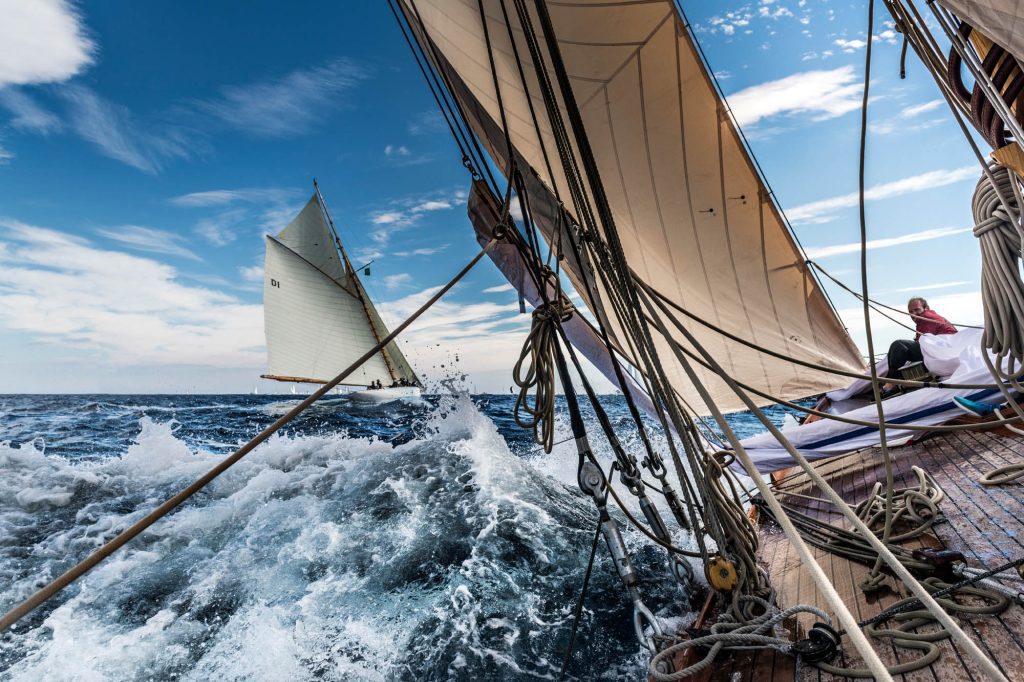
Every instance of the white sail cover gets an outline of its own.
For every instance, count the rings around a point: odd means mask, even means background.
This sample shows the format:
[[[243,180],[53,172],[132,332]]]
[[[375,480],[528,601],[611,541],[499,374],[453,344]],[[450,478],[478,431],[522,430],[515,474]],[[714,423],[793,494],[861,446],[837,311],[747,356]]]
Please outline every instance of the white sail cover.
[[[1005,401],[999,388],[973,389],[923,388],[883,401],[887,444],[893,447],[923,435],[921,431],[897,428],[896,424],[935,425],[945,423],[963,413],[953,401],[954,395],[997,405]],[[983,384],[991,381],[992,377],[982,357],[981,329],[965,329],[955,334],[921,335],[920,343],[925,366],[944,381],[963,384]],[[876,426],[852,424],[826,419],[782,429],[787,438],[809,461],[831,457],[878,445],[880,441],[880,431]],[[792,466],[794,460],[772,434],[765,433],[742,440],[744,448],[760,472],[765,473]],[[851,397],[858,395],[870,386],[870,381],[856,380],[846,388],[828,393],[836,406],[843,402],[855,409],[840,412],[846,417],[877,424],[878,416],[876,404],[866,401],[850,401]],[[888,370],[887,362],[884,358],[876,364],[880,377]],[[1000,360],[990,354],[990,360],[995,364]]]
[[[276,237],[267,236],[266,244],[264,296],[265,329],[268,357],[268,376],[283,379],[325,382],[333,378],[379,342],[368,315],[379,318],[367,298],[364,305],[358,280],[343,265],[316,194],[295,219]],[[413,381],[415,376],[394,344],[389,344],[389,356],[397,355],[404,371],[392,374],[383,355],[378,353],[351,374],[344,383],[365,386],[376,380],[387,386],[401,375]],[[381,321],[378,333],[387,331]]]
[[[939,4],[954,13],[993,40],[1020,60],[1024,60],[1024,0],[938,0]]]
[[[736,336],[785,355],[824,366],[859,371],[865,366],[860,354],[816,282],[762,182],[671,1],[569,0],[547,3],[564,62],[629,266],[644,283],[692,314]],[[477,0],[407,0],[406,13],[422,45],[428,39],[438,48],[430,53],[436,68],[446,73],[471,125],[501,168],[507,167],[506,147]],[[483,0],[511,139],[529,183],[542,192],[555,192],[575,216],[579,216],[557,153],[524,34],[510,4],[510,18],[529,93],[521,80],[500,0]],[[754,388],[785,398],[805,396],[841,386],[845,379],[760,353],[686,318],[682,318],[701,344],[710,349],[728,373]],[[606,321],[624,356],[633,361],[607,297],[588,270],[570,259],[565,263],[576,288],[599,317]],[[676,389],[697,411],[708,412],[664,339],[655,333],[658,353]],[[701,367],[696,368],[720,408],[732,411],[744,406],[718,377]],[[557,83],[550,54],[542,47],[551,82]],[[535,208],[553,204],[549,197],[530,196]],[[536,33],[542,35],[535,7],[528,3]],[[538,220],[551,241],[554,221]],[[594,300],[586,295],[586,281],[596,288]],[[539,132],[530,110],[530,103],[538,114]],[[679,334],[672,342],[689,347]],[[552,172],[543,157],[546,148]]]

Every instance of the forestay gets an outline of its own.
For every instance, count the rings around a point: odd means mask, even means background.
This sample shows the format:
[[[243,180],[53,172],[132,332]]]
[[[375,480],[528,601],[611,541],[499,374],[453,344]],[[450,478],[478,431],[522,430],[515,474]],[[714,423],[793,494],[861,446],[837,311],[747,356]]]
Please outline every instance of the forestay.
[[[363,291],[356,275],[342,260],[318,198],[315,194],[300,213],[277,237],[267,236],[265,267],[264,298],[265,329],[268,355],[268,377],[321,383],[333,377],[378,343],[378,337],[387,336],[387,329]],[[393,342],[388,347],[388,358],[378,353],[351,374],[346,384],[365,386],[376,380],[387,386],[400,376],[415,381],[415,375]],[[376,331],[371,325],[371,320],[379,325]]]
[[[672,2],[589,1],[547,2],[555,33],[626,257],[636,275],[668,300],[728,332],[766,348],[816,364],[853,371],[863,370],[862,358],[816,282],[756,170]],[[514,153],[523,167],[538,223],[550,242],[558,238],[552,209],[560,199],[575,218],[582,215],[569,194],[565,172],[558,158],[530,54],[512,2],[506,2],[526,83],[524,88],[499,0],[483,0]],[[501,168],[507,168],[507,152],[477,0],[405,0],[404,9],[422,45],[427,38],[438,48],[431,54],[435,67],[446,73],[471,125]],[[843,379],[762,354],[684,318],[701,343],[713,350],[725,370],[755,388],[786,398],[806,396],[841,386]],[[632,361],[623,333],[592,270],[570,258],[564,263],[575,286],[598,317],[607,323],[620,352]],[[676,390],[693,406],[703,406],[663,338],[657,338],[658,351]],[[742,409],[740,401],[714,374],[698,367],[715,400],[723,410]],[[534,5],[526,2],[536,32],[541,33]],[[594,289],[596,301],[587,296],[584,277]],[[549,72],[552,59],[541,46]],[[536,127],[529,105],[538,113]]]

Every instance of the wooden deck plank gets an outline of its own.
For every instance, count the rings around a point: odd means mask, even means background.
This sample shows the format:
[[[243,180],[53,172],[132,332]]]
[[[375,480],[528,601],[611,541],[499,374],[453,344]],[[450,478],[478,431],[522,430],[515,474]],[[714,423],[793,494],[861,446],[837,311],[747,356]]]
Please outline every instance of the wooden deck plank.
[[[1024,461],[1024,440],[988,433],[962,432],[937,436],[893,450],[895,487],[908,487],[918,483],[910,468],[916,464],[928,471],[948,496],[940,506],[946,519],[934,525],[930,533],[903,545],[950,547],[962,550],[972,566],[988,567],[1024,555],[1024,482],[992,487],[978,484],[979,476],[996,467]],[[963,628],[1012,680],[1024,680],[1024,609],[1013,605],[1003,616],[960,619]],[[769,534],[763,524],[761,556],[777,588],[780,604],[811,603],[829,610],[821,594],[784,536],[774,528]],[[869,571],[868,567],[816,548],[813,554],[859,621],[873,616],[902,597],[891,592],[873,597],[866,597],[858,586]],[[884,480],[884,469],[877,448],[831,460],[815,467],[848,503],[856,504],[869,493],[875,480]],[[961,679],[983,679],[974,662],[966,658],[948,639],[939,645],[944,655],[931,667],[901,677],[909,682]],[[846,522],[823,502],[790,496],[783,501],[809,515],[838,525]],[[878,641],[879,656],[888,664],[913,660],[920,653]],[[782,483],[783,490],[809,495],[818,494],[800,474]],[[845,664],[855,666],[863,664],[852,647],[844,640]],[[801,680],[831,679],[810,667],[802,671]],[[937,631],[939,626],[933,622],[918,631]],[[806,628],[814,619],[800,619]]]

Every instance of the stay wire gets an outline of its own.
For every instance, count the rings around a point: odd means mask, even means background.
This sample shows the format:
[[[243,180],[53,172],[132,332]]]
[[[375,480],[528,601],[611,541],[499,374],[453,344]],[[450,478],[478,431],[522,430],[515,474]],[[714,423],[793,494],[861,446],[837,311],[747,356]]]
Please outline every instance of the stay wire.
[[[816,269],[822,274],[837,285],[858,299],[862,300],[863,295],[849,287],[826,270],[819,264],[811,259],[806,262]],[[914,316],[907,311],[885,304],[874,299],[868,298],[868,301],[875,306],[913,318]],[[888,315],[877,308],[874,308],[878,313],[904,327],[912,331],[916,331],[916,328],[907,326],[898,320]],[[985,327],[978,325],[973,325],[950,322],[954,327],[977,329],[982,329]]]
[[[468,122],[469,118],[466,114],[463,104],[460,100],[444,65],[446,61],[443,55],[441,55],[428,33],[419,11],[416,0],[406,0],[410,6],[422,31],[427,50],[436,68],[431,71],[444,85],[451,98],[452,103],[459,114],[460,119],[464,122]],[[486,160],[486,156],[476,135],[469,132],[468,137],[480,164],[479,169],[483,171],[483,176],[496,194],[499,186]]]
[[[417,50],[406,26],[395,7],[396,0],[388,0],[389,7],[415,60],[434,99],[462,155],[474,167],[470,170],[479,175],[481,174],[476,170],[476,163],[472,159],[472,150],[468,148],[469,143],[465,138],[466,133],[461,127],[456,125],[454,114],[449,103],[443,98],[422,60],[426,57]]]
[[[564,134],[564,126],[560,118],[560,110],[554,102],[554,94],[548,81],[545,61],[540,51],[530,15],[524,4],[520,0],[516,5],[521,27],[535,66],[553,130]],[[598,325],[607,349],[611,356],[615,374],[623,393],[648,455],[647,461],[651,463],[652,473],[658,473],[655,469],[660,459],[651,446],[646,430],[630,391],[629,385],[623,375],[619,362],[615,358],[614,350],[602,321],[598,319]],[[526,80],[521,59],[503,1],[502,7],[517,67],[530,107],[536,130],[540,130],[531,97],[529,84]],[[562,155],[563,167],[575,169],[575,156],[567,149],[568,145],[558,145]],[[550,178],[554,178],[543,137],[537,132]],[[561,221],[565,214],[558,193],[557,183],[555,183],[555,195],[560,205],[557,219]],[[571,230],[567,230],[578,262],[580,258],[580,253],[574,240]],[[587,280],[583,278],[591,300],[596,300]],[[556,270],[556,286],[560,287],[560,281]],[[558,238],[561,245],[562,230],[558,231]],[[555,49],[549,42],[549,50]],[[663,476],[664,470],[663,464],[660,468]],[[571,165],[564,162],[571,161]],[[556,143],[559,138],[556,134]]]
[[[107,542],[87,557],[0,617],[0,632],[7,630],[29,613],[81,577],[91,569],[191,497],[300,414],[336,386],[393,340],[462,279],[497,242],[496,237],[480,250],[461,271],[399,325],[392,332],[340,373],[238,449],[201,477]]]
[[[560,682],[564,679],[573,652],[576,635],[582,612],[585,598],[587,592],[598,545],[601,534],[601,521],[599,517],[582,584],[576,605],[567,648],[564,655],[558,679]]]
[[[643,281],[636,273],[631,271],[634,279],[652,295],[688,318],[728,339],[781,360],[822,372],[855,379],[871,381],[870,375],[829,367],[793,357],[754,343],[727,331],[685,309],[670,298]],[[919,388],[968,389],[991,389],[999,387],[996,383],[978,384],[956,383],[937,381],[918,381],[892,378],[887,380],[896,385]]]

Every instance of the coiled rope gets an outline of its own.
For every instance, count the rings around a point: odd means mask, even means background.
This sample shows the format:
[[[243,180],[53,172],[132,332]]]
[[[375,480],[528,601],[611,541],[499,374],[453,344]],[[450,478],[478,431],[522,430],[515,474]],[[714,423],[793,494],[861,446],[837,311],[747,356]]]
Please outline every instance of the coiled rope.
[[[519,358],[513,367],[513,379],[519,390],[513,412],[514,419],[520,427],[532,429],[534,441],[543,447],[545,453],[550,453],[554,443],[555,423],[554,419],[557,369],[555,359],[558,341],[557,325],[573,314],[573,305],[564,297],[556,301],[541,305],[533,311],[531,330],[525,341]],[[530,402],[530,390],[535,390],[533,403]]]
[[[938,520],[940,514],[938,506],[945,497],[945,493],[928,473],[916,465],[910,469],[917,476],[919,485],[915,488],[902,488],[893,490],[891,504],[892,516],[888,523],[891,530],[897,523],[911,523],[911,528],[901,533],[889,536],[888,541],[892,543],[908,540],[924,533]],[[879,523],[885,523],[886,498],[882,493],[881,482],[876,482],[868,496],[854,509],[857,515],[873,531]]]
[[[894,675],[904,674],[930,666],[942,654],[936,643],[951,637],[951,632],[946,629],[925,633],[914,632],[919,628],[934,623],[937,619],[935,614],[923,607],[915,610],[890,613],[891,619],[900,622],[896,628],[877,628],[873,625],[865,626],[865,633],[877,639],[890,640],[894,646],[906,649],[916,649],[924,652],[920,658],[890,667],[889,672]],[[952,598],[935,598],[945,612],[959,617],[993,615],[1006,611],[1010,604],[1009,596],[992,591],[971,587],[962,587],[955,590],[954,595],[973,597],[988,602],[982,605],[961,604]],[[875,674],[867,668],[842,668],[820,661],[817,666],[820,670],[839,676],[858,678],[870,678]],[[932,594],[943,593],[949,585],[936,578],[921,580],[922,586]],[[893,610],[913,604],[921,605],[919,599],[912,597],[893,604]]]
[[[649,669],[649,676],[658,682],[674,682],[696,675],[710,667],[720,652],[726,650],[757,648],[769,648],[788,654],[792,652],[794,642],[775,635],[775,626],[798,613],[810,613],[831,626],[831,619],[824,611],[812,606],[802,605],[780,610],[768,600],[752,596],[740,596],[739,600],[746,602],[750,610],[761,610],[763,615],[741,623],[725,613],[710,629],[712,634],[683,641],[666,648],[653,657]],[[679,653],[687,649],[708,647],[708,652],[703,659],[681,670],[671,673],[665,673],[660,670],[661,664],[669,662]]]
[[[1006,167],[993,163],[990,168],[994,184],[986,173],[979,180],[972,201],[972,212],[976,225],[972,233],[979,239],[982,255],[982,293],[985,315],[983,345],[1000,359],[1007,358],[1011,363],[1009,377],[1002,370],[1000,361],[995,368],[1006,378],[1013,378],[1024,357],[1024,281],[1021,276],[1019,263],[1024,242],[1024,230],[1021,225],[1020,207],[1022,203],[1019,185],[1013,173]],[[1012,196],[1014,200],[1005,205],[1002,200]]]

